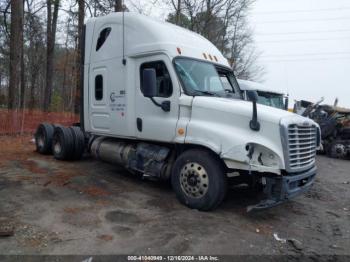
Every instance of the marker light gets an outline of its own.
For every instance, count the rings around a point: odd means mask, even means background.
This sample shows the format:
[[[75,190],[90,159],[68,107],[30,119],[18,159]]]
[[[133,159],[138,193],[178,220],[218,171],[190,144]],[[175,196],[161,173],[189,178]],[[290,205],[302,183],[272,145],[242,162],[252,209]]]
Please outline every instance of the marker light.
[[[183,128],[179,128],[178,131],[179,136],[180,135],[184,135],[185,131]]]
[[[214,56],[215,61],[218,62],[218,60],[216,56]]]
[[[182,55],[181,54],[181,50],[178,46],[177,49],[178,54]]]
[[[207,58],[207,56],[204,52],[203,55],[206,60]]]
[[[210,61],[211,60],[213,60],[212,56],[209,54]]]

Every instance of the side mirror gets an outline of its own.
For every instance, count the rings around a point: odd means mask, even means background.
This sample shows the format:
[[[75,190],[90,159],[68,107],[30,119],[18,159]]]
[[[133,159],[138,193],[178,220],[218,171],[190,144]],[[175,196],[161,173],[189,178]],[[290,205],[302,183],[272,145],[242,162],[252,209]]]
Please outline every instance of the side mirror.
[[[170,101],[164,101],[160,103],[159,103],[153,98],[157,96],[157,84],[156,73],[155,69],[151,68],[147,69],[144,69],[143,72],[142,79],[143,95],[151,100],[156,106],[160,107],[163,111],[168,112],[170,111],[171,107]]]
[[[247,99],[252,102],[257,102],[258,100],[258,95],[256,91],[254,90],[248,90],[246,91]]]
[[[156,76],[156,72],[155,69],[144,69],[143,72],[142,78],[143,94],[145,97],[152,98],[156,96],[157,94]]]
[[[285,105],[284,103],[285,107],[285,110],[288,111],[289,103],[289,98],[288,95],[285,99]]]
[[[260,123],[258,122],[257,115],[257,107],[258,95],[256,91],[254,90],[247,90],[246,95],[247,93],[247,99],[253,103],[253,112],[252,119],[249,124],[251,129],[255,131],[259,131],[260,129]]]

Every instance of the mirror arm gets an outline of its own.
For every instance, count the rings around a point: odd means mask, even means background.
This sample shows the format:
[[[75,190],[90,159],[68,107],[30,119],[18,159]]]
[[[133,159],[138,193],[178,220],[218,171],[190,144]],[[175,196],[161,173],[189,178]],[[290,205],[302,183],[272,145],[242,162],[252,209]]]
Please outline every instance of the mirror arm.
[[[161,107],[161,103],[160,105],[156,100],[155,101],[153,97],[150,97],[150,99],[156,106]]]
[[[155,101],[153,97],[150,97],[151,101],[157,106],[161,108],[163,111],[168,112],[170,111],[170,101],[163,101],[162,103],[158,103],[156,100]]]
[[[251,121],[250,122],[250,128],[255,131],[259,131],[260,129],[260,124],[257,119],[257,105],[256,101],[253,101],[253,116]]]

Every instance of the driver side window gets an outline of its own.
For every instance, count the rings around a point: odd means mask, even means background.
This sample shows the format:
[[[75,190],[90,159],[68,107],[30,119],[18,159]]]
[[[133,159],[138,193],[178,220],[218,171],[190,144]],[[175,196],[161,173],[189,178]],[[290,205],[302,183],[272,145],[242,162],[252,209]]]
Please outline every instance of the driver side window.
[[[166,98],[171,96],[173,91],[172,81],[171,80],[169,72],[164,62],[162,61],[154,61],[156,62],[151,62],[143,63],[140,68],[140,79],[141,83],[140,84],[141,91],[143,94],[143,80],[142,78],[144,69],[155,69],[156,73],[157,93],[156,97],[162,97]]]
[[[214,77],[210,77],[208,83],[207,91],[214,92],[222,91],[223,88],[222,83],[219,77],[213,76]]]

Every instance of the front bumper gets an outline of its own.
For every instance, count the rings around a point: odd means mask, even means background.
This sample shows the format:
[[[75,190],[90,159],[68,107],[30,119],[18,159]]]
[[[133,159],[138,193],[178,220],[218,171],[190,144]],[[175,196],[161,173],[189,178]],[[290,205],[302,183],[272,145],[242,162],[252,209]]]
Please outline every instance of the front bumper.
[[[310,169],[301,173],[284,175],[282,176],[266,177],[266,184],[264,190],[265,195],[268,197],[256,205],[247,207],[247,211],[263,209],[275,206],[282,203],[303,193],[309,190],[313,183],[316,175],[317,170],[315,166]]]

